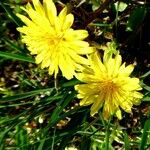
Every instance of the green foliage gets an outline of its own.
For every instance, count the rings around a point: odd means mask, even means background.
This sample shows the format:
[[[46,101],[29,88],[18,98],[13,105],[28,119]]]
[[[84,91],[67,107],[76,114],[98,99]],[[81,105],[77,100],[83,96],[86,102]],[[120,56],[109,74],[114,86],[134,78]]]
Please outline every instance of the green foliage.
[[[126,132],[124,134],[124,140],[125,146],[125,150],[130,150],[130,147],[129,138]]]
[[[130,16],[128,20],[127,27],[127,31],[135,31],[137,28],[143,21],[145,17],[147,11],[146,7],[138,7],[134,9]]]
[[[17,150],[65,150],[70,147],[80,150],[103,150],[126,149],[124,150],[137,149],[144,150],[150,148],[150,105],[150,95],[149,76],[150,74],[148,61],[149,47],[150,38],[145,35],[150,35],[149,31],[146,27],[149,21],[146,21],[149,11],[147,3],[142,4],[137,1],[106,1],[108,0],[67,1],[66,4],[73,6],[70,8],[76,19],[73,28],[86,28],[89,32],[88,40],[90,44],[95,46],[99,49],[108,42],[116,41],[117,42],[109,46],[112,52],[111,55],[115,53],[114,49],[118,48],[123,56],[123,60],[129,64],[134,61],[137,65],[134,74],[140,77],[140,81],[143,88],[144,97],[140,106],[133,108],[133,114],[123,114],[122,121],[112,118],[109,123],[104,120],[100,114],[94,117],[90,117],[89,111],[89,107],[79,107],[79,101],[76,97],[76,93],[73,87],[80,82],[76,79],[68,81],[59,75],[57,81],[51,76],[49,76],[47,71],[39,69],[35,64],[35,60],[30,55],[28,50],[20,40],[20,35],[14,28],[24,25],[15,14],[20,11],[19,7],[27,3],[26,1],[16,0],[18,1],[4,0],[0,2],[0,32],[1,36],[0,41],[0,123],[0,150],[6,149]],[[57,1],[58,9],[60,9],[64,1]],[[138,45],[139,41],[132,36],[141,39],[139,47]],[[140,30],[144,31],[138,34]],[[105,3],[108,5],[103,5]],[[144,36],[147,38],[142,38]]]
[[[147,143],[149,142],[150,144],[150,119],[148,119],[145,123],[143,132],[141,141],[139,150],[147,149],[148,148]]]
[[[23,24],[20,20],[12,11],[9,7],[2,2],[0,2],[0,4],[3,8],[4,10],[5,8],[6,14],[6,15],[12,19],[16,24],[16,25],[20,26],[24,25]]]
[[[116,11],[122,12],[126,9],[128,5],[126,3],[122,2],[117,2],[114,4],[115,6]]]
[[[5,52],[0,52],[0,57],[4,57],[8,59],[12,59],[16,60],[25,61],[29,62],[34,63],[34,59],[30,58],[32,57],[26,56],[22,54],[18,55],[20,54],[12,54]]]

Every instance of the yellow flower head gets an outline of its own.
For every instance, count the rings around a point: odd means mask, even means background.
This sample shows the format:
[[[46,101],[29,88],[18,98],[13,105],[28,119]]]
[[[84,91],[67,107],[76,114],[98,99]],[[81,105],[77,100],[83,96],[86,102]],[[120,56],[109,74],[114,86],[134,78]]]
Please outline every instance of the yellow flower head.
[[[88,60],[82,55],[88,54],[93,52],[93,48],[89,47],[89,44],[83,40],[88,36],[88,32],[85,30],[75,30],[71,28],[72,24],[73,24],[74,18],[72,14],[67,14],[67,10],[66,6],[57,16],[57,11],[55,5],[52,0],[43,0],[42,5],[39,0],[32,0],[33,8],[31,4],[27,4],[26,8],[21,8],[28,14],[29,18],[23,15],[17,14],[17,15],[25,24],[25,26],[17,28],[19,32],[23,33],[22,40],[27,45],[29,50],[30,50],[31,54],[36,55],[36,63],[41,64],[41,68],[45,68],[49,67],[49,73],[51,76],[54,72],[56,78],[59,68],[62,72],[62,75],[68,79],[71,79],[75,75],[75,71],[79,68],[81,68],[83,64],[89,64]]]
[[[91,63],[90,66],[85,68],[82,72],[77,74],[77,78],[81,81],[85,83],[84,84],[80,84],[75,86],[75,88],[78,92],[77,98],[82,99],[80,102],[81,107],[82,106],[86,106],[92,104],[91,109],[91,116],[94,116],[97,112],[98,114],[99,109],[103,107],[103,115],[105,120],[107,120],[111,115],[116,114],[116,115],[120,120],[122,117],[120,108],[129,113],[131,113],[131,109],[133,104],[139,104],[140,100],[143,96],[142,94],[138,92],[138,91],[142,89],[139,84],[139,79],[137,78],[133,78],[129,77],[134,68],[133,65],[131,65],[125,66],[125,63],[122,64],[122,59],[118,52],[113,59],[112,55],[111,57],[109,57],[106,61],[103,57],[103,62],[101,59],[98,54],[99,53],[93,53],[89,58]]]

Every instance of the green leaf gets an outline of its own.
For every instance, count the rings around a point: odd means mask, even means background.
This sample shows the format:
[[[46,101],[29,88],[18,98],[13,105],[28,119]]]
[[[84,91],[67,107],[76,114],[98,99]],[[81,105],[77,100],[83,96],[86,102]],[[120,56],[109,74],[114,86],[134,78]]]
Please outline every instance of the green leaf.
[[[37,90],[32,91],[20,94],[17,94],[13,96],[5,97],[0,99],[0,102],[7,102],[20,100],[26,98],[33,96],[34,96],[41,93],[42,92],[51,91],[54,89],[48,88],[47,89],[43,89]]]
[[[141,81],[141,84],[143,88],[150,92],[150,86],[147,85]]]
[[[24,61],[32,63],[35,63],[34,59],[28,56],[21,54],[14,54],[6,52],[4,52],[0,51],[0,57],[4,57],[8,59],[12,59],[17,60]]]
[[[5,105],[0,105],[0,108],[2,108],[15,107],[25,105],[35,103],[32,101],[30,102],[23,103],[15,104],[10,104],[6,105],[4,104]]]
[[[51,127],[54,123],[55,125],[55,121],[56,123],[59,119],[59,116],[60,114],[63,110],[69,103],[72,99],[73,101],[73,99],[75,95],[75,91],[71,93],[70,94],[66,93],[59,103],[58,103],[56,108],[53,112],[51,116],[50,123]]]
[[[21,150],[25,150],[25,146],[27,149],[28,145],[27,146],[28,142],[28,138],[27,131],[23,128],[19,126],[16,126],[16,136],[15,134],[16,139],[15,137],[16,142],[16,146],[21,148],[19,149]]]
[[[128,19],[126,30],[129,31],[133,31],[137,29],[137,28],[143,21],[147,12],[147,9],[144,7],[139,7],[135,8]]]
[[[68,87],[73,86],[77,84],[82,83],[78,80],[74,79],[72,80],[71,80],[62,84],[62,87]]]
[[[148,137],[149,134],[150,136],[150,119],[148,119],[145,123],[143,132],[141,141],[139,150],[144,150],[147,143]]]
[[[40,143],[37,150],[43,150],[44,145],[45,143],[45,139],[42,139],[40,142]]]
[[[122,12],[126,9],[128,5],[127,4],[123,2],[118,2],[118,1],[115,3],[114,4],[116,11]]]
[[[150,101],[150,96],[147,96],[143,98],[142,101]]]
[[[2,39],[6,44],[7,45],[13,49],[24,53],[26,50],[27,52],[27,50],[20,47],[13,42],[15,41],[12,41],[6,38],[2,38]]]
[[[18,25],[16,26],[22,26],[23,24],[23,23],[12,11],[9,7],[4,4],[2,3],[4,2],[0,2],[0,4],[6,12],[11,19]]]
[[[17,119],[21,116],[23,116],[30,110],[26,110],[28,111],[23,111],[25,112],[21,113],[18,115],[14,117],[10,116],[12,117],[6,117],[6,116],[2,118],[0,118],[0,124],[5,124],[5,123],[9,124],[9,122],[11,126],[12,125],[11,122],[15,123]]]
[[[99,8],[99,7],[101,3],[101,1],[97,0],[90,0],[90,2],[92,5],[92,10],[94,11]]]
[[[147,72],[143,75],[139,78],[145,78],[149,76],[150,75],[150,71]]]
[[[1,132],[0,133],[0,150],[2,150],[2,147],[4,147],[4,139],[8,132],[13,128],[14,128],[14,126],[18,123],[14,123],[14,124],[10,126],[10,127],[5,129]]]
[[[126,130],[124,133],[124,138],[125,150],[130,150],[130,145],[128,136]]]

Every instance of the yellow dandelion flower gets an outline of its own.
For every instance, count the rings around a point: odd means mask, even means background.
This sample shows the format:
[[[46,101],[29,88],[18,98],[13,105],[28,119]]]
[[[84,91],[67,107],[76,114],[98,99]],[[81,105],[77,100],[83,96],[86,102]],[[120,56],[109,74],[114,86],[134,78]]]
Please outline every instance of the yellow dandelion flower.
[[[125,66],[125,63],[122,64],[122,59],[118,52],[113,59],[112,55],[106,62],[103,57],[103,62],[97,52],[92,54],[91,54],[89,58],[91,63],[90,66],[85,68],[82,72],[77,74],[77,78],[81,81],[84,83],[82,84],[76,85],[75,88],[78,92],[77,98],[81,99],[80,104],[82,106],[92,105],[90,114],[93,116],[98,112],[100,108],[103,108],[103,115],[105,120],[107,120],[110,116],[115,114],[120,120],[122,117],[120,108],[121,108],[126,112],[131,113],[131,109],[133,105],[133,104],[138,105],[140,103],[140,99],[144,96],[142,94],[138,92],[138,91],[142,89],[140,85],[139,84],[139,79],[137,78],[133,78],[129,77],[134,68],[133,65],[131,65]]]
[[[54,74],[56,78],[58,73],[59,69],[62,71],[62,75],[68,79],[70,79],[75,75],[75,71],[79,68],[84,64],[89,64],[88,59],[82,56],[93,52],[93,48],[89,46],[88,42],[82,41],[88,36],[88,32],[85,30],[75,30],[71,28],[75,17],[71,14],[67,14],[67,10],[66,6],[57,16],[57,11],[55,5],[52,0],[43,0],[42,5],[39,0],[32,0],[33,6],[29,3],[25,8],[21,8],[28,14],[29,17],[19,14],[16,15],[26,24],[22,27],[17,28],[19,32],[23,33],[22,40],[27,46],[32,55],[36,55],[36,63],[41,64],[41,68],[49,68],[49,73],[50,75]]]

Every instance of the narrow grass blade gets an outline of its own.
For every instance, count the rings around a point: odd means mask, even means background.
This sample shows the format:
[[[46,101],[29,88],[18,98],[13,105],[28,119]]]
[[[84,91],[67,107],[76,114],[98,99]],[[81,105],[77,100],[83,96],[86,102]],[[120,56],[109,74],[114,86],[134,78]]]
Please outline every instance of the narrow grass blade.
[[[25,49],[24,49],[13,43],[14,42],[6,38],[2,38],[2,39],[5,43],[7,45],[13,49],[21,52],[25,52]]]
[[[104,27],[111,27],[111,24],[101,23],[92,23],[89,25],[93,26]]]
[[[17,123],[14,123],[13,125],[6,129],[5,129],[1,132],[0,133],[0,150],[2,150],[2,148],[4,144],[4,139],[8,132],[13,128],[14,128]]]
[[[75,79],[71,80],[62,84],[62,87],[70,87],[80,83],[82,83],[78,80]]]
[[[127,132],[124,132],[124,138],[125,150],[130,150],[130,145],[128,136]]]
[[[148,119],[145,123],[143,132],[141,141],[139,150],[144,150],[147,143],[148,135],[150,135],[150,119]]]
[[[9,7],[4,4],[2,3],[4,2],[0,2],[0,4],[6,12],[11,19],[18,25],[16,26],[22,26],[23,24],[23,23],[12,11]]]
[[[52,114],[50,122],[51,125],[55,123],[55,121],[56,123],[58,119],[60,114],[63,110],[69,103],[73,98],[75,96],[75,92],[73,92],[70,94],[67,93],[64,97],[58,104],[58,105]]]
[[[145,96],[142,100],[142,101],[149,102],[150,102],[150,96]]]
[[[43,150],[44,145],[45,143],[45,139],[44,139],[42,140],[41,140],[37,150]]]
[[[0,108],[2,108],[15,107],[19,106],[28,105],[34,103],[34,101],[29,102],[22,103],[12,104],[4,105],[6,104],[2,105],[0,105]]]
[[[32,91],[20,94],[17,94],[13,96],[5,97],[0,99],[0,102],[6,102],[15,101],[26,98],[33,96],[34,96],[41,93],[42,92],[50,91],[54,89],[48,88],[47,89],[43,89],[37,90]]]
[[[4,52],[0,51],[0,57],[4,57],[8,59],[12,59],[17,60],[24,61],[32,63],[35,63],[34,59],[28,56],[21,54],[14,54],[6,52]]]
[[[145,78],[149,76],[150,75],[150,71],[147,72],[143,75],[139,78]]]
[[[20,126],[16,126],[16,135],[15,136],[16,146],[21,148],[19,149],[21,150],[25,150],[27,148],[28,150],[28,139],[27,130],[23,128]]]

